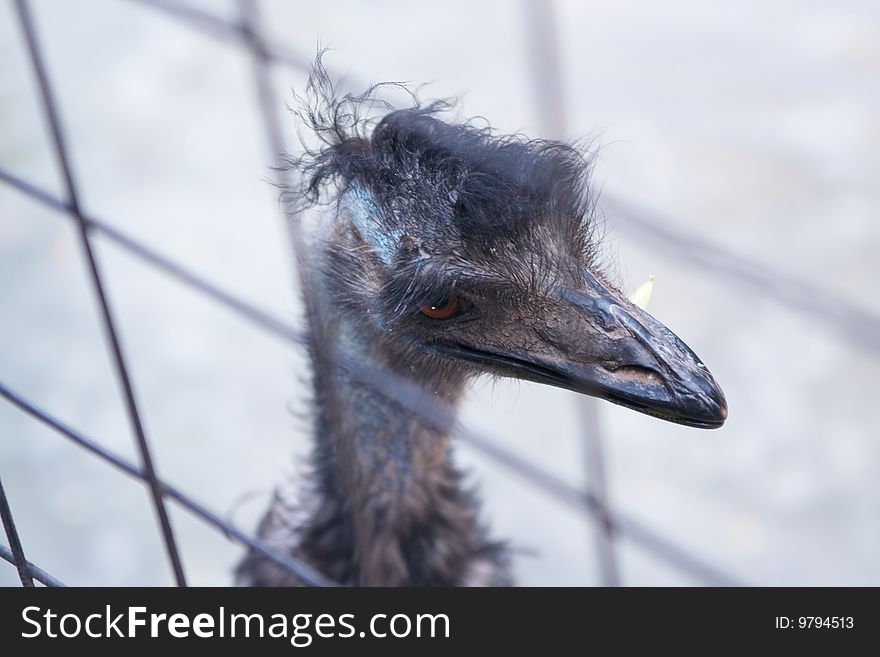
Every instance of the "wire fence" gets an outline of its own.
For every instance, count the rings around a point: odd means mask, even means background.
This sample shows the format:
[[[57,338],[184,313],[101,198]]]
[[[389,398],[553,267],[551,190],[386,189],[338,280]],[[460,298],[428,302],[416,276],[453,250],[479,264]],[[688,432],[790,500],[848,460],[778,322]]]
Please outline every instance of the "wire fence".
[[[86,211],[80,205],[76,179],[62,126],[61,108],[43,58],[37,29],[26,0],[16,0],[15,6],[56,159],[63,174],[64,196],[59,196],[0,167],[0,181],[75,222],[93,290],[98,298],[104,333],[123,392],[128,419],[140,463],[133,463],[56,418],[33,400],[27,399],[0,380],[1,397],[101,460],[147,486],[175,584],[186,587],[186,577],[174,532],[168,517],[167,504],[172,502],[236,543],[256,552],[309,585],[328,586],[336,583],[292,555],[278,552],[164,480],[156,469],[134,391],[110,301],[105,293],[105,280],[93,254],[92,238],[98,234],[127,252],[275,337],[302,347],[306,342],[305,334],[286,321],[233,294]],[[595,522],[599,539],[598,556],[602,583],[615,586],[622,581],[616,561],[617,541],[627,540],[668,565],[705,585],[738,585],[743,583],[637,520],[609,508],[605,492],[601,439],[596,421],[596,406],[591,399],[581,407],[589,487],[582,491],[486,436],[480,435],[458,422],[450,409],[379,364],[346,358],[331,342],[320,339],[314,353],[319,374],[339,366],[433,426],[447,430],[542,493],[579,510]],[[795,310],[805,312],[858,341],[869,351],[880,355],[880,318],[865,310],[753,263],[721,248],[676,231],[669,222],[605,196],[604,203],[629,233],[682,258],[685,262],[747,287]],[[286,152],[279,106],[270,82],[271,68],[279,65],[305,71],[312,60],[267,38],[261,26],[258,0],[238,0],[238,21],[229,21],[192,6],[168,0],[130,0],[161,12],[185,25],[244,49],[252,57],[254,83],[268,150],[275,163]],[[16,568],[23,585],[63,586],[61,581],[27,560],[22,540],[17,531],[12,508],[0,484],[0,512],[9,547],[0,546],[0,557]],[[307,251],[298,217],[291,206],[282,206],[302,289],[309,291]],[[526,11],[537,12],[529,34],[535,53],[546,53],[553,40],[549,3],[526,0]],[[564,117],[551,108],[561,108],[561,82],[552,94],[537,94],[546,106],[544,125],[564,133]],[[545,61],[535,57],[535,66],[557,72],[542,79],[558,80],[558,53],[552,52]],[[320,318],[320,308],[311,308],[310,316]],[[312,295],[306,294],[306,303],[316,303]]]

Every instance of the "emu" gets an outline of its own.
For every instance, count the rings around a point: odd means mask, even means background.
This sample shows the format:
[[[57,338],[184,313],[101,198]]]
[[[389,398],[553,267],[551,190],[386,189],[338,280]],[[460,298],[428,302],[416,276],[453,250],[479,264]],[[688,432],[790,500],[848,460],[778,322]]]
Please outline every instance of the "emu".
[[[300,116],[322,142],[290,162],[302,184],[291,190],[303,204],[327,207],[314,239],[310,291],[319,302],[321,326],[348,357],[378,364],[454,409],[472,379],[484,374],[539,382],[593,396],[675,423],[702,428],[721,427],[728,411],[721,389],[698,357],[666,327],[626,299],[600,268],[589,159],[570,144],[501,134],[475,121],[444,121],[447,102],[419,103],[368,121],[361,114],[377,105],[373,88],[362,96],[337,95],[319,58],[310,77]],[[340,368],[323,372],[313,370],[315,443],[306,484],[277,495],[258,528],[261,539],[278,551],[297,556],[340,584],[367,586],[468,586],[512,584],[506,546],[489,538],[479,518],[477,500],[450,459],[450,435]],[[255,586],[300,586],[300,580],[253,552],[237,567],[238,583]],[[312,336],[312,356],[318,351],[318,336]]]

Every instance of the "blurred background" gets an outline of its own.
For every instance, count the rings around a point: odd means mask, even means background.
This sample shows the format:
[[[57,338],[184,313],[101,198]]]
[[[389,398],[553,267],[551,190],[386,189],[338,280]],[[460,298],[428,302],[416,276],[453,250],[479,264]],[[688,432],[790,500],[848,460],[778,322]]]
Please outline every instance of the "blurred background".
[[[478,384],[464,408],[465,424],[570,485],[606,496],[610,510],[738,582],[760,585],[880,585],[880,424],[876,403],[880,348],[880,5],[870,0],[712,3],[682,0],[378,2],[263,0],[259,5],[268,38],[293,65],[275,63],[270,70],[289,145],[297,143],[294,118],[283,109],[306,79],[302,68],[320,45],[332,48],[324,62],[352,86],[385,79],[429,83],[422,96],[461,96],[461,114],[486,116],[498,129],[548,137],[593,138],[598,155],[595,183],[602,191],[608,258],[625,290],[657,276],[650,310],[700,354],[726,392],[731,414],[725,427],[713,433],[684,428],[548,387],[512,382]],[[228,23],[241,20],[235,0],[140,2],[132,0],[33,0],[30,4],[85,211],[233,294],[294,325],[301,314],[293,260],[270,169],[273,158],[257,99],[253,55]],[[269,334],[96,233],[93,239],[158,472],[167,481],[250,532],[277,484],[293,476],[308,448],[304,350]],[[73,220],[0,181],[0,381],[91,438],[135,462],[139,461]],[[0,398],[0,474],[28,559],[69,585],[165,585],[173,582],[147,490]],[[609,575],[605,537],[594,519],[463,443],[456,455],[480,489],[492,534],[513,543],[517,581],[524,585],[694,585],[707,579],[663,556],[630,531],[612,537],[615,568]],[[3,0],[0,12],[0,168],[60,198],[67,199],[13,1]],[[172,503],[169,508],[191,584],[226,585],[243,549]],[[0,585],[18,585],[15,567],[0,561]]]

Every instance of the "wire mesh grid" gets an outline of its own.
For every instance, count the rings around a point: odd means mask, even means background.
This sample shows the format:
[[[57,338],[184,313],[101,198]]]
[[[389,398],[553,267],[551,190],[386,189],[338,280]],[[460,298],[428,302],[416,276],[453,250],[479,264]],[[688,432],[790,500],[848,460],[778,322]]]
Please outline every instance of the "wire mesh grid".
[[[305,335],[288,323],[224,289],[82,209],[76,179],[60,118],[61,106],[53,90],[27,0],[16,0],[16,9],[56,157],[64,177],[63,198],[1,168],[0,181],[75,222],[94,292],[98,300],[105,336],[124,395],[128,419],[140,460],[137,464],[102,446],[0,380],[0,395],[15,406],[106,463],[144,484],[149,490],[170,567],[177,585],[186,586],[187,580],[167,508],[169,500],[239,544],[253,550],[310,585],[325,586],[335,583],[292,555],[280,553],[164,480],[157,472],[144,428],[102,273],[92,251],[92,237],[97,233],[130,254],[215,302],[274,337],[303,347]],[[345,368],[355,377],[421,416],[424,422],[444,428],[550,498],[581,511],[595,523],[599,540],[597,555],[602,584],[617,585],[622,581],[615,556],[619,540],[625,540],[706,585],[738,585],[740,581],[637,520],[609,509],[605,495],[601,445],[594,402],[586,400],[581,407],[583,439],[587,447],[588,489],[577,488],[486,436],[465,427],[444,407],[378,364],[355,361],[328,352],[322,362]],[[614,211],[629,232],[672,255],[687,254],[687,262],[826,323],[869,350],[880,353],[880,317],[778,273],[764,269],[719,247],[677,232],[662,218],[606,196],[603,204]],[[187,4],[165,0],[135,0],[188,26],[246,49],[253,59],[253,78],[268,149],[275,159],[285,152],[279,109],[269,78],[272,67],[280,65],[302,70],[310,65],[309,58],[266,39],[260,21],[258,0],[240,0],[238,21],[229,21]],[[533,23],[532,59],[545,128],[564,134],[558,54],[553,51],[552,19],[548,3],[526,2]],[[16,528],[13,511],[0,483],[0,514],[10,547],[0,546],[0,556],[16,568],[23,585],[62,586],[59,580],[27,560],[25,548]],[[282,209],[304,290],[307,256],[298,218],[290,206]]]

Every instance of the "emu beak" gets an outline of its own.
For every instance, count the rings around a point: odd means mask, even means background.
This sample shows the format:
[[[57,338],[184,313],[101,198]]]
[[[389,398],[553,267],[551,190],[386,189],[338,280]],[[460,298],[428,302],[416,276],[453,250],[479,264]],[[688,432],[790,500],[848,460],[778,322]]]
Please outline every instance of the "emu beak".
[[[460,347],[457,356],[476,362],[500,374],[547,384],[600,398],[661,419],[688,426],[708,429],[721,427],[727,416],[727,403],[720,388],[707,368],[685,343],[649,314],[587,274],[585,291],[567,290],[545,310],[540,324],[533,324],[532,338],[524,349],[494,348],[489,351]]]
[[[574,357],[555,364],[555,369],[569,380],[562,387],[599,397],[634,410],[672,422],[694,427],[708,429],[721,427],[727,418],[727,405],[723,392],[705,365],[682,340],[648,313],[607,288],[590,276],[588,292],[565,291],[563,298],[579,316],[587,318],[588,334],[582,337],[600,348],[587,350],[591,357],[586,360],[578,357],[578,349],[573,352]]]

